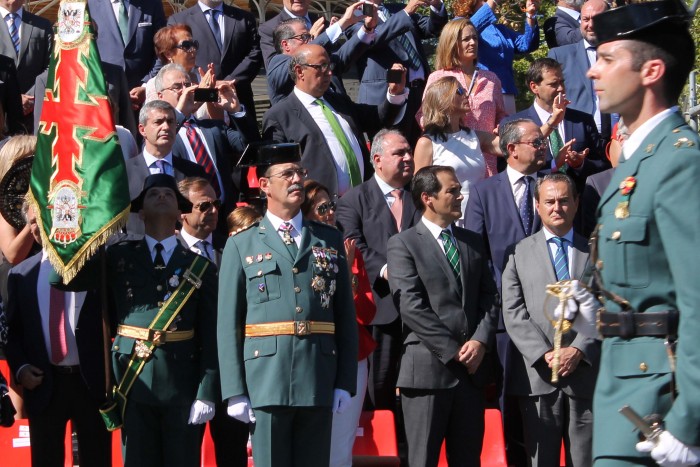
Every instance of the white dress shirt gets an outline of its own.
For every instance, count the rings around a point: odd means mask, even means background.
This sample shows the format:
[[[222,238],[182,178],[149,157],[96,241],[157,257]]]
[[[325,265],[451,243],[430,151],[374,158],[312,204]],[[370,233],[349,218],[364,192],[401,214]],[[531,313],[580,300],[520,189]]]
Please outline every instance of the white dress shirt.
[[[300,246],[301,238],[302,226],[303,218],[300,210],[292,219],[286,221],[279,217],[273,214],[269,210],[266,212],[266,216],[272,225],[275,230],[280,236],[281,239],[283,235],[279,232],[279,228],[282,223],[289,222],[293,226],[294,230],[292,233],[292,238],[295,242],[298,248]]]
[[[144,146],[143,152],[143,156],[147,166],[151,174],[156,174],[160,173],[160,171],[156,164],[156,161],[161,160],[154,156],[147,151]],[[164,169],[167,175],[174,176],[174,168],[172,162],[172,153],[170,153],[161,159],[166,162]]]
[[[422,217],[421,220],[428,229],[438,244],[440,248],[444,255],[448,254],[447,253],[444,248],[443,240],[440,236],[443,230],[448,230],[453,243],[456,249],[457,247],[458,249],[456,240],[455,240],[451,225],[445,228],[443,228],[424,217]]]
[[[569,275],[573,280],[574,276],[573,273],[574,269],[573,244],[573,240],[574,236],[573,229],[571,229],[562,238],[567,240],[566,244],[567,248],[566,253],[569,271]],[[555,243],[550,241],[550,239],[557,236],[548,230],[546,226],[543,226],[543,230],[550,254],[550,260],[552,265],[554,264],[554,260],[558,247]]]
[[[642,142],[655,127],[679,109],[676,106],[663,110],[663,111],[655,115],[638,127],[623,144],[622,149],[622,156],[625,160],[629,159],[634,152],[638,149]]]
[[[513,198],[515,202],[516,208],[519,208],[520,204],[525,193],[525,187],[523,179],[525,175],[517,171],[508,165],[506,168],[506,172],[510,185],[511,191],[513,194]],[[536,212],[534,196],[534,187],[533,185],[537,178],[536,172],[533,174],[529,174],[531,186],[531,193],[533,197],[533,214]]]
[[[166,265],[167,265],[178,243],[178,241],[175,235],[169,237],[160,241],[158,241],[151,237],[147,235],[144,237],[150,252],[152,261],[155,261],[156,252],[155,245],[159,242],[164,248],[161,254]]]

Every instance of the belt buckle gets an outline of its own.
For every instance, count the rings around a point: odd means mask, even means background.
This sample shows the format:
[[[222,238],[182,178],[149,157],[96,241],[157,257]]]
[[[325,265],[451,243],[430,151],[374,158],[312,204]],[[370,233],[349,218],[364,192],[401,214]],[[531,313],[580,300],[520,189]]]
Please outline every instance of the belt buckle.
[[[306,321],[295,321],[294,324],[294,335],[297,336],[305,336],[310,334],[311,333],[310,326],[310,322],[305,320]]]
[[[149,341],[151,341],[154,345],[159,346],[165,343],[166,336],[165,332],[159,330],[155,330],[151,329],[150,331],[149,329]]]
[[[191,269],[187,269],[184,273],[183,276],[186,280],[192,284],[196,289],[200,288],[202,284],[202,280],[194,275],[190,270]]]

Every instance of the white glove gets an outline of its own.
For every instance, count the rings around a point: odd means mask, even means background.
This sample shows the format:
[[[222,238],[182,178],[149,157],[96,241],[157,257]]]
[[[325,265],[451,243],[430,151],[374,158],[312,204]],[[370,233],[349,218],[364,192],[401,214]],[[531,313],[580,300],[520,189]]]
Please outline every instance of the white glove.
[[[342,414],[346,410],[350,403],[351,398],[350,394],[346,391],[342,389],[334,389],[333,401],[332,412],[335,413]]]
[[[203,424],[209,421],[214,418],[215,412],[215,404],[211,402],[203,400],[195,400],[191,407],[188,423],[195,425],[199,424]]]
[[[249,398],[246,396],[235,396],[228,399],[227,414],[232,417],[244,423],[255,423],[256,419]]]
[[[564,318],[573,321],[572,326],[574,331],[585,337],[596,339],[599,337],[596,324],[597,312],[601,305],[595,296],[577,280],[571,280],[571,290],[573,298],[569,299],[564,309]],[[554,318],[558,320],[562,313],[561,304],[556,307],[554,314]]]
[[[683,443],[676,438],[668,431],[663,431],[659,436],[656,443],[651,441],[644,441],[637,443],[636,448],[638,452],[649,452],[651,456],[660,466],[667,467],[679,467],[698,464],[700,461],[700,447],[690,446]]]

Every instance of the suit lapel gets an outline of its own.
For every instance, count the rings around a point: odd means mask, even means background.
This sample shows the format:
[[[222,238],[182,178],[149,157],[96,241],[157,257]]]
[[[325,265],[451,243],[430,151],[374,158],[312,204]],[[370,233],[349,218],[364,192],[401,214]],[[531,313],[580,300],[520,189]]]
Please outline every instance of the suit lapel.
[[[583,275],[587,267],[589,258],[588,251],[588,247],[585,239],[574,234],[573,251],[572,255],[574,264],[573,265],[572,278],[576,279],[580,279]]]
[[[505,213],[510,219],[514,226],[516,224],[524,237],[525,233],[522,223],[511,187],[509,179],[506,170],[495,176],[498,177],[498,187],[497,189],[501,191],[501,196],[505,201]],[[534,231],[534,224],[533,229]]]
[[[457,280],[450,264],[443,250],[423,222],[418,222],[415,230],[418,235],[419,240],[426,252],[434,251],[437,258],[437,262],[441,269],[444,276],[452,289],[454,293],[461,293]]]
[[[223,6],[224,36],[223,48],[221,52],[222,62],[224,57],[224,51],[229,50],[230,48],[231,41],[234,35],[235,30],[239,23],[233,19],[230,14],[231,12],[227,5],[225,3]]]
[[[541,264],[543,267],[537,268],[544,276],[544,281],[539,283],[552,284],[557,282],[556,276],[550,253],[549,247],[544,234],[544,230],[541,230],[535,234],[537,236],[534,242],[534,247],[530,250],[533,256],[528,264],[534,265]]]
[[[462,295],[462,305],[463,309],[466,309],[466,298],[467,294],[463,292],[468,289],[468,285],[467,281],[471,278],[475,277],[470,269],[472,262],[471,256],[472,252],[461,231],[453,226],[453,230],[459,251],[460,257],[460,268],[461,276],[460,274]]]
[[[274,228],[267,217],[263,217],[263,219],[258,227],[258,231],[261,241],[276,252],[279,256],[287,259],[292,264],[296,258],[292,258],[291,254],[283,242],[280,236]],[[303,232],[302,234],[302,242],[303,240]]]
[[[294,261],[295,265],[299,260],[307,255],[311,250],[311,241],[314,236],[313,229],[310,223],[303,221],[302,228],[300,245],[297,256]]]
[[[374,212],[376,219],[380,221],[386,228],[386,230],[391,235],[398,233],[394,217],[390,210],[382,192],[375,178],[373,176],[370,181],[370,188],[368,191],[368,204]],[[405,218],[402,218],[402,225],[406,225],[404,223]],[[404,214],[406,209],[404,204]]]
[[[23,11],[23,20],[21,21],[20,32],[20,50],[17,56],[16,61],[17,64],[21,63],[22,59],[27,52],[28,45],[31,37],[33,33],[34,27],[29,22],[25,21],[25,15],[27,15],[27,11]]]
[[[0,24],[0,53],[9,57],[13,58],[16,66],[18,62],[18,58],[15,53],[8,27],[6,21],[1,22],[5,24]]]
[[[129,2],[128,23],[128,35],[127,42],[123,45],[127,46],[134,36],[138,27],[141,17],[141,11],[138,7],[134,5],[134,2]],[[114,16],[114,14],[111,15]]]
[[[593,88],[592,90],[593,82],[587,79],[586,76],[589,68],[589,62],[587,53],[586,48],[583,41],[580,41],[580,46],[576,48],[577,52],[579,56],[575,62],[579,68],[579,72],[580,76],[583,76],[588,85],[584,86],[586,97],[591,106],[594,106],[593,93]]]

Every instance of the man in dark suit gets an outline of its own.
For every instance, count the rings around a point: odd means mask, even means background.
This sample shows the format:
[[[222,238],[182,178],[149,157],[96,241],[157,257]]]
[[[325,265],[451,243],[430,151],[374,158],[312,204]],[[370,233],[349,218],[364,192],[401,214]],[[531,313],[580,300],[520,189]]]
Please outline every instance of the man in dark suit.
[[[225,234],[225,218],[234,209],[239,197],[241,181],[239,171],[234,183],[232,167],[250,142],[259,140],[257,124],[246,117],[248,111],[241,106],[235,88],[228,84],[223,84],[218,87],[221,100],[220,104],[225,112],[230,116],[231,126],[225,125],[222,121],[211,119],[201,120],[193,117],[198,105],[194,100],[194,91],[199,87],[191,83],[188,74],[180,65],[168,64],[161,69],[156,77],[155,86],[159,98],[169,103],[175,108],[179,129],[172,148],[173,156],[198,164],[204,169],[219,199],[223,204],[219,220],[222,225],[221,232]]]
[[[133,104],[141,105],[145,98],[145,83],[156,74],[154,68],[156,61],[156,57],[153,39],[156,32],[167,24],[163,8],[162,2],[147,0],[129,0],[125,4],[120,1],[112,2],[105,0],[88,0],[88,5],[91,17],[97,27],[96,42],[102,61],[120,66],[125,72]],[[121,16],[123,26],[120,28],[120,11],[124,11],[125,17]],[[121,10],[124,4],[126,8]]]
[[[303,20],[308,30],[313,32],[314,38],[322,41],[322,45],[329,41],[327,33],[322,31],[325,29],[325,20],[312,12],[308,12],[311,0],[283,0],[283,8],[281,12],[269,20],[261,23],[259,28],[260,40],[260,47],[262,51],[265,67],[268,68],[271,58],[280,53],[275,50],[273,36],[274,30],[282,21],[295,18],[299,18]]]
[[[221,263],[222,251],[227,238],[217,234],[218,212],[221,205],[211,185],[205,178],[186,178],[178,183],[179,192],[193,204],[192,211],[181,215],[181,221],[182,227],[178,235],[178,240],[183,247],[210,260],[218,268]],[[248,425],[227,415],[227,404],[221,399],[220,384],[215,388],[218,393],[215,402],[215,416],[209,423],[210,430],[214,445],[217,466],[236,467],[244,467],[248,466],[247,444],[249,433]]]
[[[200,0],[196,5],[169,17],[167,25],[186,24],[191,27],[193,38],[201,44],[196,59],[196,65],[205,71],[210,63],[214,64],[217,80],[236,80],[235,86],[241,102],[245,105],[248,118],[255,122],[255,108],[251,84],[257,75],[262,65],[262,56],[259,45],[259,39],[255,19],[251,13],[224,3],[220,0]]]
[[[502,272],[506,257],[507,248],[541,229],[541,221],[534,207],[534,183],[545,163],[546,147],[540,129],[536,123],[527,119],[516,119],[501,123],[499,130],[500,145],[507,162],[506,170],[475,184],[470,192],[465,214],[465,228],[481,235],[487,248],[493,277],[500,292]],[[496,372],[500,375],[500,403],[503,419],[509,465],[526,465],[525,453],[519,447],[522,443],[522,425],[516,400],[510,396],[508,388],[511,383],[510,370],[512,359],[519,357],[505,328],[503,317],[499,314],[496,338],[498,358],[500,365]],[[538,139],[543,144],[537,145]]]
[[[462,215],[460,185],[452,167],[429,166],[415,173],[411,186],[414,203],[421,206],[423,217],[415,226],[392,237],[388,240],[389,283],[407,333],[397,385],[400,389],[407,438],[409,466],[437,466],[443,438],[451,465],[479,465],[484,431],[484,400],[482,390],[486,377],[484,358],[493,341],[497,320],[498,291],[488,269],[488,260],[482,239],[476,234],[452,225]]]
[[[0,0],[0,9],[5,25],[0,28],[0,54],[12,58],[15,62],[22,103],[24,117],[21,123],[26,127],[26,131],[31,134],[33,127],[33,113],[35,97],[34,88],[36,77],[48,68],[50,56],[53,49],[53,31],[51,23],[46,19],[28,12],[23,8],[24,0]],[[42,95],[38,98],[43,99]]]
[[[324,467],[329,466],[332,413],[344,411],[356,389],[358,340],[357,325],[347,262],[341,233],[332,226],[304,220],[300,210],[304,197],[303,182],[306,172],[299,164],[300,152],[297,144],[263,145],[255,162],[260,186],[268,201],[268,209],[263,220],[228,238],[219,274],[220,286],[217,333],[223,398],[228,402],[228,414],[244,422],[254,422],[253,439],[255,465],[260,467],[289,466]]]
[[[611,122],[609,113],[601,115],[598,103],[598,99],[593,90],[592,81],[585,75],[596,59],[596,51],[597,41],[593,26],[593,17],[607,9],[607,4],[602,0],[589,0],[582,6],[581,13],[580,30],[583,37],[580,41],[552,49],[548,53],[548,57],[560,62],[568,93],[567,97],[571,102],[571,107],[588,114],[593,115],[598,130],[604,140],[609,141],[611,132]]]
[[[558,0],[557,7],[554,16],[547,19],[544,23],[543,28],[547,45],[550,49],[556,47],[579,42],[582,38],[579,20],[581,7],[583,4],[583,0]]]
[[[100,308],[100,297],[96,289],[85,292],[65,292],[49,286],[48,277],[52,269],[46,252],[42,251],[26,260],[11,270],[8,279],[9,296],[6,309],[9,322],[8,344],[5,350],[10,367],[18,382],[24,389],[24,400],[29,416],[32,462],[33,467],[64,466],[66,423],[71,420],[73,430],[77,432],[80,464],[95,467],[111,465],[111,436],[107,431],[99,413],[100,404],[105,400],[104,342],[102,336]],[[26,213],[29,228],[37,243],[42,243],[33,209],[29,208]]]
[[[561,443],[563,438],[568,466],[592,466],[592,399],[600,358],[600,342],[571,331],[563,334],[559,354],[555,357],[555,331],[551,321],[555,307],[560,303],[555,295],[548,302],[546,286],[560,281],[582,278],[588,262],[588,241],[572,231],[578,203],[578,196],[572,180],[564,174],[554,173],[539,179],[535,190],[536,204],[543,226],[541,231],[521,241],[509,250],[502,280],[503,315],[508,333],[520,353],[520,358],[514,359],[511,366],[512,382],[510,388],[518,398],[524,423],[525,447],[532,465],[553,466],[559,463]],[[559,381],[552,381],[555,370]]]
[[[414,165],[411,148],[404,136],[397,130],[381,130],[374,138],[371,150],[375,176],[349,191],[338,202],[337,219],[345,238],[357,239],[356,245],[362,253],[370,282],[377,311],[372,324],[372,331],[377,347],[370,357],[369,394],[375,409],[397,410],[395,390],[403,335],[398,311],[390,294],[387,263],[387,242],[390,237],[401,231],[412,227],[420,216],[414,205],[409,192],[404,189],[413,175]]]
[[[363,132],[374,133],[396,121],[402,109],[408,93],[404,87],[404,83],[390,83],[383,103],[379,106],[356,104],[347,97],[327,92],[331,79],[330,59],[326,51],[320,45],[305,45],[298,48],[291,59],[290,68],[294,70],[295,87],[292,93],[269,110],[263,118],[263,139],[278,142],[297,142],[301,145],[303,165],[309,169],[310,177],[328,187],[331,195],[341,195],[370,177],[371,169]]]
[[[358,62],[358,73],[362,75],[358,97],[358,103],[378,105],[385,100],[386,73],[396,62],[408,69],[407,86],[411,89],[405,113],[399,127],[413,146],[422,132],[414,116],[421,104],[426,79],[431,71],[421,40],[437,37],[449,19],[441,0],[410,0],[406,5],[399,3],[383,4],[383,0],[372,0],[379,8],[379,29],[385,27],[389,28],[387,40],[377,42]],[[428,16],[418,14],[417,9],[423,6],[430,6],[430,12]],[[352,34],[360,26],[356,26],[349,30]]]
[[[126,169],[129,185],[130,195],[133,200],[141,193],[146,179],[150,174],[164,173],[174,177],[176,182],[188,177],[208,177],[202,166],[182,158],[173,157],[172,150],[176,136],[176,122],[175,111],[171,105],[163,101],[155,100],[145,104],[140,111],[139,118],[139,130],[144,139],[144,148],[141,154],[126,161]],[[127,223],[126,230],[128,235],[141,236],[145,233],[144,225],[137,213],[132,212]]]
[[[510,119],[527,118],[544,127],[549,132],[544,135],[548,137],[547,168],[553,171],[564,171],[575,181],[577,188],[581,193],[587,176],[609,168],[608,160],[604,157],[604,143],[597,130],[592,116],[570,107],[565,108],[563,118],[554,116],[555,106],[561,107],[566,105],[566,88],[560,64],[550,58],[538,58],[530,66],[526,75],[527,85],[536,98],[530,107],[507,118]],[[560,150],[573,140],[565,151]]]

